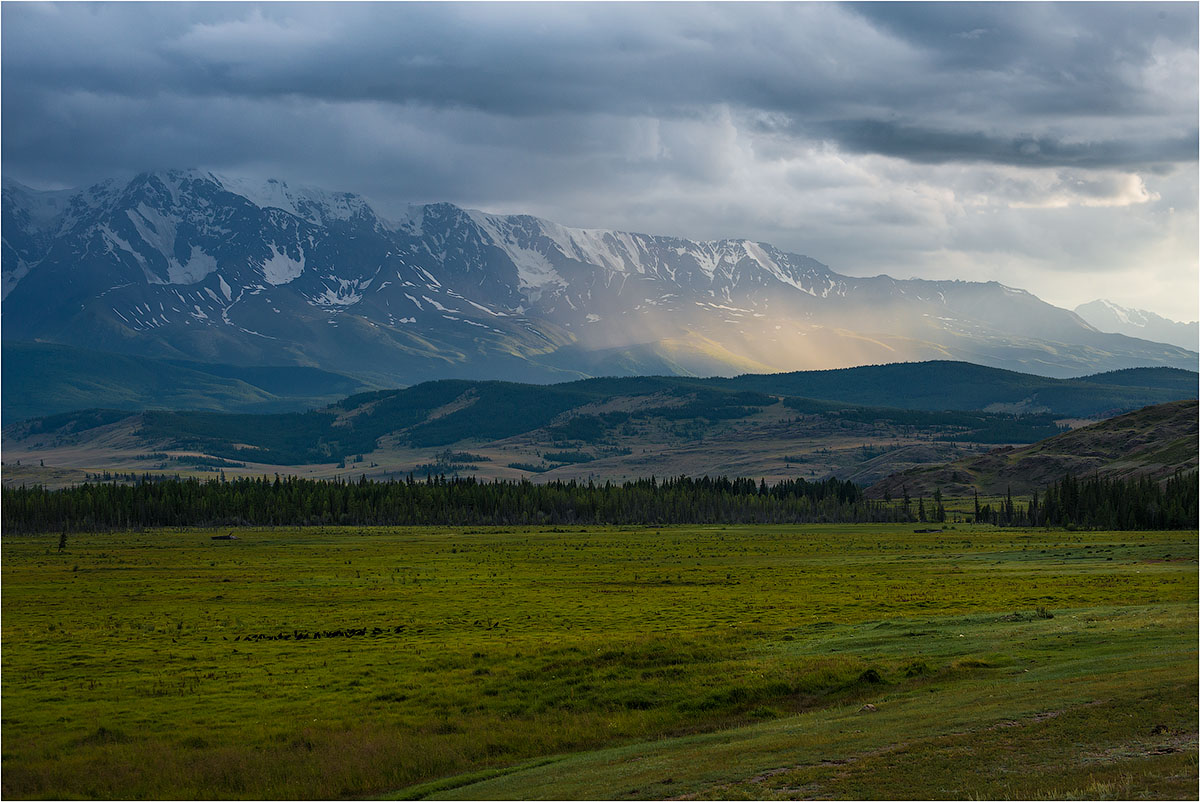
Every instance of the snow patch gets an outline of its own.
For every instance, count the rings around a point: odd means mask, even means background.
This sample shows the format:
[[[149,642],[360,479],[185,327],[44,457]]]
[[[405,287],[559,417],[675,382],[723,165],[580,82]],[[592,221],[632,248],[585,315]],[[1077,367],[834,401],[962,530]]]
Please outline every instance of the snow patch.
[[[767,272],[780,281],[796,288],[808,294],[815,296],[815,292],[801,284],[793,277],[781,268],[779,264],[772,259],[758,243],[747,240],[742,243],[747,256],[764,268]]]
[[[431,282],[433,286],[441,288],[441,283],[431,274],[426,269],[416,266],[413,268],[423,274],[429,282]]]
[[[269,283],[276,286],[289,283],[301,275],[305,266],[305,256],[302,250],[299,261],[294,260],[285,253],[280,251],[275,243],[270,243],[272,256],[265,260],[262,266],[263,277]]]
[[[241,196],[259,208],[276,208],[319,225],[324,225],[334,221],[346,221],[365,211],[372,211],[364,198],[350,193],[327,191],[319,188],[299,185],[291,186],[284,182],[272,179],[262,182],[249,179],[210,174],[225,190]]]
[[[441,304],[427,296],[422,295],[423,300],[432,305],[437,310],[441,312],[451,312],[461,314],[461,311],[456,309],[449,309],[441,305]]]
[[[191,249],[191,253],[187,263],[183,266],[173,259],[169,261],[168,277],[171,284],[195,284],[207,277],[217,269],[216,259],[202,250],[199,246],[193,245]]]
[[[1144,315],[1138,314],[1138,310],[1128,309],[1115,304],[1107,300],[1102,299],[1101,303],[1123,324],[1141,327],[1146,327],[1146,321]],[[1138,320],[1133,319],[1133,315],[1137,315]]]
[[[493,316],[507,316],[505,313],[497,312],[489,308],[468,299],[463,298],[467,303]]]
[[[110,252],[114,247],[130,254],[141,264],[145,265],[145,258],[139,253],[125,240],[118,236],[109,226],[105,225],[98,229],[106,241],[106,246]],[[153,282],[154,283],[163,283],[160,278]]]
[[[369,282],[360,286],[358,280],[351,280],[339,279],[333,276],[325,278],[326,282],[333,281],[338,284],[332,288],[327,282],[322,294],[309,298],[312,303],[322,306],[351,306],[362,299],[361,289],[365,288]]]
[[[540,290],[552,285],[557,286],[565,286],[566,282],[557,272],[545,254],[521,245],[513,233],[512,224],[505,219],[476,211],[467,211],[468,216],[483,230],[496,246],[504,250],[517,269],[519,282],[522,287]]]
[[[9,293],[29,272],[32,266],[20,258],[18,262],[15,268],[3,271],[0,286],[0,299],[7,297]]]

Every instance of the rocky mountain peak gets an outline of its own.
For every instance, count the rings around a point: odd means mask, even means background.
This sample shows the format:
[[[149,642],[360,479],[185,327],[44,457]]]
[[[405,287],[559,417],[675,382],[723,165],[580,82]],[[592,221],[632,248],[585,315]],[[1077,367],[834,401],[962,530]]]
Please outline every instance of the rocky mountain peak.
[[[42,193],[6,180],[3,197],[4,337],[12,339],[42,339],[132,352],[249,364],[311,364],[368,371],[402,383],[434,376],[554,378],[610,372],[725,373],[827,367],[913,359],[958,358],[1052,375],[1076,375],[1103,369],[1162,364],[1194,367],[1194,353],[1095,331],[1073,313],[1048,305],[1026,292],[991,283],[846,277],[811,258],[747,239],[704,241],[600,229],[571,228],[528,215],[499,215],[441,203],[411,206],[394,220],[383,220],[364,197],[270,179],[256,180],[195,170],[162,170],[69,192]]]

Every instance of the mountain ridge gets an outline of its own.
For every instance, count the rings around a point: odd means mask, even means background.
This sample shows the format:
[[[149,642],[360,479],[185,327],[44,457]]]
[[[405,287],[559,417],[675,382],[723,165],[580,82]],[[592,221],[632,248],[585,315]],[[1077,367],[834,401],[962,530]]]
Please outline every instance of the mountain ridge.
[[[4,338],[75,344],[129,354],[235,364],[297,364],[351,372],[385,383],[413,384],[433,378],[508,378],[524,381],[556,381],[610,371],[727,375],[747,371],[829,368],[882,362],[953,358],[1060,377],[1144,365],[1194,367],[1196,355],[1185,349],[1099,332],[1076,315],[1004,284],[844,277],[814,259],[746,239],[701,241],[599,229],[570,228],[526,215],[495,215],[443,203],[414,205],[396,219],[384,219],[363,197],[270,181],[258,184],[193,170],[143,173],[126,183],[108,181],[79,192],[41,193],[4,180]]]
[[[1074,312],[1099,331],[1124,334],[1128,336],[1171,344],[1194,350],[1200,342],[1200,322],[1178,322],[1145,310],[1124,307],[1104,299],[1099,299],[1076,307]]]

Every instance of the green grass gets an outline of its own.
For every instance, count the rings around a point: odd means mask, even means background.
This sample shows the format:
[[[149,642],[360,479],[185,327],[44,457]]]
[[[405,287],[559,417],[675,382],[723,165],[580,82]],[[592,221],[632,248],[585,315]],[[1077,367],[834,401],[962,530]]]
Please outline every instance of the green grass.
[[[1046,532],[959,526],[937,534],[915,534],[913,525],[650,528],[240,530],[236,541],[213,541],[209,529],[71,536],[60,554],[57,535],[3,539],[3,793],[6,798],[123,797],[656,798],[693,795],[704,798],[870,797],[1121,798],[1191,796],[1196,789],[1197,548],[1193,532]],[[296,640],[292,634],[361,628],[365,635]],[[287,640],[246,639],[285,633]]]

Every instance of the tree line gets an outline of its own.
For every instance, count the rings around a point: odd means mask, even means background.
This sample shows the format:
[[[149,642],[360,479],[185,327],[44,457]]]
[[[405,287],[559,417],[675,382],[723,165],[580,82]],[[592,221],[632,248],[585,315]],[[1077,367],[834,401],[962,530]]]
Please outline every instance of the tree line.
[[[1026,526],[1064,526],[1103,530],[1196,529],[1199,523],[1198,508],[1200,504],[1200,475],[1195,470],[1186,474],[1178,472],[1164,482],[1147,477],[1124,479],[1095,476],[1081,479],[1068,475],[1050,485],[1040,498],[1036,490],[1025,505],[1014,503],[1011,493],[995,507],[975,501],[975,520],[999,525]]]
[[[659,481],[655,477],[622,483],[511,481],[439,476],[393,481],[316,480],[293,477],[217,479],[159,479],[146,476],[135,482],[100,482],[53,490],[39,486],[2,489],[0,513],[6,534],[195,526],[418,525],[534,525],[816,523],[944,522],[947,518],[940,493],[935,493],[928,512],[921,498],[915,509],[906,493],[903,503],[867,500],[858,484],[833,478],[816,481],[793,479],[771,484],[744,478],[679,477]],[[1191,472],[1160,482],[1149,479],[1064,478],[1020,504],[1010,494],[995,506],[975,500],[974,521],[1005,526],[1072,526],[1103,529],[1184,529],[1197,527],[1197,473]]]
[[[779,523],[816,522],[880,522],[909,520],[910,515],[894,506],[865,499],[861,487],[845,480],[785,480],[772,485],[748,479],[710,478],[641,479],[624,483],[489,481],[468,477],[431,476],[422,481],[409,476],[405,481],[317,480],[294,477],[219,479],[154,479],[148,476],[134,483],[89,483],[52,491],[39,486],[3,489],[1,513],[5,532],[86,531],[155,527],[221,525],[290,526],[317,525],[483,525]]]

